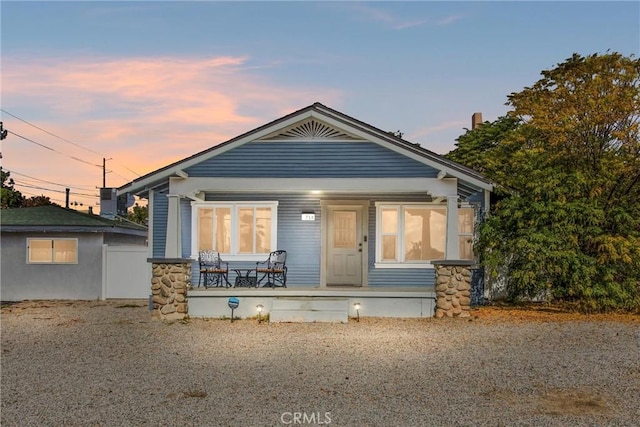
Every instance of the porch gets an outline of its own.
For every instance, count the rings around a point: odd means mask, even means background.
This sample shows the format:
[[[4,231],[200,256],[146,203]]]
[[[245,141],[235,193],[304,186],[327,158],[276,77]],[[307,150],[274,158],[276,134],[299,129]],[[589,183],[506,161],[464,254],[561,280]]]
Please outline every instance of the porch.
[[[433,317],[435,313],[436,294],[434,287],[306,287],[291,286],[286,288],[191,288],[188,292],[189,317],[206,318],[231,318],[231,310],[228,305],[228,298],[237,297],[240,305],[233,311],[234,318],[258,317],[258,305],[262,306],[261,316],[269,316],[271,322],[347,322],[349,318],[368,317],[420,318]]]

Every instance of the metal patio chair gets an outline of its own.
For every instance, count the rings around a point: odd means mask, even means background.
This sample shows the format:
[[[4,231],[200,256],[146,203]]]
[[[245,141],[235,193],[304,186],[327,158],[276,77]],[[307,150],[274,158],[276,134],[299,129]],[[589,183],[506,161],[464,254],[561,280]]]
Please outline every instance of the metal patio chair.
[[[266,279],[267,281],[262,287],[286,287],[287,269],[286,262],[287,252],[283,250],[278,250],[270,253],[268,259],[264,261],[256,263],[256,277],[262,275],[258,281],[258,287],[260,287],[261,282]]]
[[[198,287],[203,284],[205,288],[212,287],[229,287],[228,274],[229,269],[228,264],[221,259],[219,252],[210,250],[199,251],[199,259],[200,273]]]

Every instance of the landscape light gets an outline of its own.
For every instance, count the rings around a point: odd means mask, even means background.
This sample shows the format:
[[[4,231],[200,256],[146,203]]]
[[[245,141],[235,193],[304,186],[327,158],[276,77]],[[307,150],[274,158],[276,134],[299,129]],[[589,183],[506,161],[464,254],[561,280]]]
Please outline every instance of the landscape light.
[[[357,303],[354,303],[354,309],[356,310],[357,316],[357,320],[359,323],[359,311],[361,307],[361,304],[359,302],[355,302]]]
[[[256,307],[256,308],[258,312],[258,322],[261,323],[261,314],[264,307],[262,304],[258,304]]]

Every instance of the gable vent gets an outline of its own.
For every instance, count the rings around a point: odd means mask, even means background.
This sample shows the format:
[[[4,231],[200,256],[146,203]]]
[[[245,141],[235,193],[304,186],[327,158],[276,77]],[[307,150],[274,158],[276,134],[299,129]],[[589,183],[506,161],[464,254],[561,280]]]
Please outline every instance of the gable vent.
[[[343,140],[360,140],[360,139],[332,127],[316,120],[312,119],[292,127],[286,130],[266,136],[261,140],[281,140],[285,139],[316,140],[338,139]]]

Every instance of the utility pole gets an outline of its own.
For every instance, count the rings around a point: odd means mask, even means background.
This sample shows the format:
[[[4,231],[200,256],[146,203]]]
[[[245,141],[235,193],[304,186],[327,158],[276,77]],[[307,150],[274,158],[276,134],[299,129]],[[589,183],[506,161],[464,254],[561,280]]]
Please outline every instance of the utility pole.
[[[3,126],[3,122],[0,121],[0,141],[6,139],[8,132],[8,130],[4,129]],[[2,154],[0,151],[0,159],[2,159]]]
[[[102,165],[103,173],[103,188],[106,188],[106,161],[108,160],[112,160],[112,158],[106,159],[107,158],[103,158],[103,167]]]

